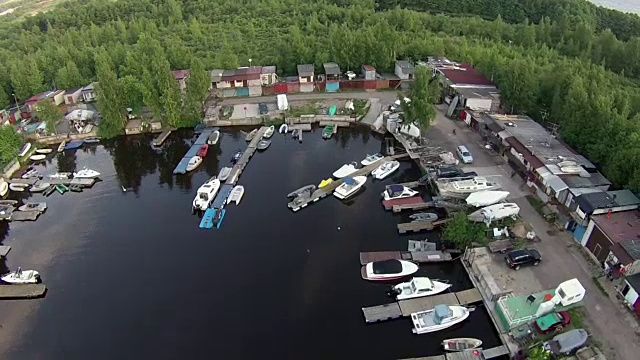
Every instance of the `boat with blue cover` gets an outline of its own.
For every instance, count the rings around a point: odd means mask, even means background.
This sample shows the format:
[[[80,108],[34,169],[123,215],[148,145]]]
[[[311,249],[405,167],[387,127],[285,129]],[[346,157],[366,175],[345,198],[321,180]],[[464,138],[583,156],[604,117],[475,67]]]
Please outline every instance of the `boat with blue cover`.
[[[226,213],[226,210],[224,209],[216,209],[216,213],[214,217],[213,221],[217,229],[219,229]]]
[[[216,209],[207,209],[204,214],[200,223],[199,227],[202,228],[207,228],[209,229],[213,227],[213,220],[215,215]]]
[[[83,145],[84,141],[85,140],[80,139],[78,140],[74,140],[70,141],[64,146],[64,150],[71,150],[79,148]]]

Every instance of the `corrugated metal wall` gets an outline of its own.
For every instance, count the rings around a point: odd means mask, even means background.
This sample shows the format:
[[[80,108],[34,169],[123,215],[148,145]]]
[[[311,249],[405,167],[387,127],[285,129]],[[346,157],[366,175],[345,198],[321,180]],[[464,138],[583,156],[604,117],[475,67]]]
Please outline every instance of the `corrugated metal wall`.
[[[385,89],[390,87],[390,81],[388,80],[376,80],[376,89]]]
[[[262,89],[262,94],[265,95],[274,95],[275,93],[275,86],[263,86]]]
[[[283,82],[278,82],[280,83],[276,83],[274,88],[276,94],[286,94],[288,89],[287,88],[287,83]]]
[[[220,91],[223,97],[227,98],[228,97],[235,97],[236,95],[236,90],[232,88],[228,88],[230,89],[225,89]]]
[[[296,93],[300,92],[300,83],[296,82],[288,82],[287,85],[287,93]]]
[[[236,96],[249,96],[249,88],[241,87],[243,88],[236,88]]]
[[[325,86],[325,91],[328,92],[337,92],[340,88],[340,82],[327,82]]]
[[[251,86],[248,88],[249,92],[249,96],[261,96],[262,94],[262,87],[260,86]]]
[[[299,92],[309,93],[314,91],[314,83],[301,83],[299,87]]]
[[[370,90],[374,90],[377,89],[377,81],[375,80],[365,80],[364,83],[364,89]]]

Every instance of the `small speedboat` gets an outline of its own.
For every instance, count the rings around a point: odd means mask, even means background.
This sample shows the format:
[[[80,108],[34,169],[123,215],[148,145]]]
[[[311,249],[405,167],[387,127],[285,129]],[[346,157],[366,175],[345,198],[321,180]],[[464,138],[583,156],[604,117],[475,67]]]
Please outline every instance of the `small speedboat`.
[[[229,204],[234,201],[236,205],[238,205],[242,198],[244,194],[244,187],[240,185],[236,185],[232,190],[228,198],[227,199],[227,204]]]
[[[412,274],[418,271],[418,266],[411,262],[402,260],[390,259],[392,260],[377,261],[369,263],[361,268],[361,277],[366,280],[379,281],[398,279]]]
[[[362,165],[365,166],[372,164],[383,159],[384,157],[382,154],[378,153],[371,155],[368,154],[361,162]]]
[[[382,197],[383,197],[385,201],[398,199],[416,196],[419,192],[407,187],[401,185],[395,184],[387,187],[387,189],[382,193]]]
[[[257,133],[258,129],[255,129],[250,132],[246,134],[245,140],[248,142],[252,141],[255,136]]]
[[[198,188],[197,193],[192,203],[192,211],[199,210],[206,210],[214,199],[219,189],[221,184],[219,179],[214,176]]]
[[[353,162],[349,164],[346,164],[341,167],[332,174],[334,178],[343,178],[347,176],[349,176],[357,171],[358,170],[357,166],[359,165],[355,162]]]
[[[322,133],[322,138],[324,139],[328,139],[332,137],[334,133],[335,129],[335,125],[333,124],[329,124],[325,126]]]
[[[195,169],[201,164],[203,160],[202,157],[195,155],[197,156],[194,156],[190,159],[186,168],[186,171],[191,171]]]
[[[393,161],[387,161],[371,172],[372,176],[376,179],[381,180],[387,177],[394,172],[399,169],[399,162],[395,160],[391,160]]]
[[[27,142],[21,148],[18,153],[18,156],[21,157],[27,154],[31,148],[31,143]]]
[[[83,169],[77,172],[73,173],[73,177],[76,178],[80,178],[91,179],[98,178],[101,174],[97,171],[86,168]]]
[[[414,277],[411,281],[399,284],[392,287],[389,294],[393,296],[398,300],[402,300],[422,297],[434,295],[438,294],[450,288],[451,284],[444,283],[436,280],[432,280],[426,277]]]
[[[279,133],[284,134],[286,134],[288,131],[288,125],[284,123],[279,127]]]
[[[36,193],[37,192],[42,192],[48,188],[51,184],[46,182],[37,182],[37,183],[33,185],[30,189],[30,192]]]
[[[22,270],[19,266],[16,271],[3,275],[1,278],[2,281],[9,284],[29,284],[38,283],[40,280],[40,276],[38,272],[34,270]]]
[[[438,219],[438,215],[434,213],[428,212],[423,212],[419,213],[416,213],[409,216],[409,218],[415,221],[434,221]]]
[[[243,153],[243,151],[241,150],[237,150],[232,157],[232,162],[236,162],[242,157]]]
[[[66,141],[64,141],[58,146],[57,150],[58,152],[62,152],[65,148],[66,144]]]
[[[47,148],[41,148],[43,149],[38,149],[35,151],[39,154],[48,154],[53,152],[53,149]]]
[[[64,146],[64,150],[71,150],[79,148],[84,144],[84,140],[80,139],[76,140],[73,140],[69,142]]]
[[[9,189],[12,191],[18,192],[22,192],[26,190],[29,186],[29,184],[14,183],[10,183],[12,184],[9,184]]]
[[[352,196],[366,183],[367,177],[365,176],[360,176],[352,177],[348,176],[343,179],[343,183],[335,189],[334,193],[333,193],[336,198],[341,199],[346,199]]]
[[[43,191],[43,195],[48,197],[49,196],[54,192],[56,191],[56,187],[55,185],[51,185]]]
[[[310,185],[304,186],[292,192],[287,195],[287,198],[295,198],[299,197],[304,194],[308,194],[310,195],[316,188],[316,186],[312,184],[313,185]]]
[[[42,154],[36,154],[31,156],[30,155],[30,160],[35,161],[41,161],[45,159],[46,157],[46,155]]]
[[[318,186],[318,188],[322,188],[332,183],[333,181],[333,179],[331,178],[326,179],[322,180]]]
[[[197,153],[197,156],[199,156],[203,158],[207,156],[209,145],[207,144],[202,144],[199,149]]]
[[[46,202],[36,202],[34,203],[26,203],[18,208],[19,211],[36,211],[43,212],[46,210],[47,206]]]
[[[220,171],[218,175],[218,179],[220,179],[220,181],[226,181],[229,176],[231,172],[232,168],[228,167],[223,167]]]
[[[264,150],[268,148],[271,144],[271,141],[269,140],[260,140],[258,144],[257,145],[257,149],[260,150]]]
[[[84,139],[84,143],[91,144],[98,143],[100,142],[100,138],[96,137],[89,137]]]
[[[207,143],[210,145],[215,145],[219,141],[220,133],[218,130],[216,130],[210,134],[208,138]]]
[[[274,135],[275,130],[275,126],[273,125],[269,126],[263,135],[263,138],[267,139],[271,137],[272,137],[273,133]]]
[[[9,186],[7,182],[3,180],[0,180],[0,197],[4,197],[8,193],[9,189]]]
[[[450,306],[442,304],[434,306],[434,309],[413,313],[412,312],[411,317],[414,327],[412,330],[414,334],[421,334],[433,332],[448,328],[463,321],[468,318],[470,314],[470,310],[463,306]]]
[[[68,172],[59,172],[47,176],[50,178],[53,179],[70,179],[73,175],[72,173]]]
[[[482,345],[482,341],[478,339],[472,338],[455,338],[451,339],[446,339],[441,342],[445,351],[462,351],[474,349],[478,348]]]

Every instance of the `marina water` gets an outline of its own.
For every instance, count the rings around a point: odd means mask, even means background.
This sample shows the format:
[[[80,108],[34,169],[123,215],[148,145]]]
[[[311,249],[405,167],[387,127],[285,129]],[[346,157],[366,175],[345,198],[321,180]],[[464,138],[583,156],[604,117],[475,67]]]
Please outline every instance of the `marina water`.
[[[403,319],[366,325],[360,308],[393,301],[386,294],[390,284],[367,283],[360,278],[359,251],[405,250],[409,239],[437,239],[437,233],[398,235],[395,225],[408,217],[383,211],[379,197],[386,184],[414,180],[421,175],[414,162],[402,161],[400,170],[381,183],[367,179],[366,189],[352,200],[344,203],[330,196],[294,214],[287,208],[285,194],[306,184],[317,184],[342,165],[382,150],[383,139],[365,129],[340,129],[332,139],[321,140],[321,128],[305,134],[302,144],[285,135],[275,134],[271,148],[254,156],[239,179],[246,191],[240,206],[228,205],[226,216],[219,231],[198,229],[199,218],[189,212],[197,187],[229,163],[234,152],[247,146],[240,129],[223,129],[220,143],[211,149],[204,163],[193,173],[174,177],[172,170],[189,147],[190,132],[172,133],[162,152],[153,152],[150,136],[126,137],[56,156],[38,168],[42,174],[76,170],[86,166],[102,173],[102,181],[81,193],[54,194],[46,199],[50,209],[34,223],[0,223],[2,243],[13,248],[2,265],[4,273],[19,266],[40,271],[49,290],[44,299],[3,301],[0,305],[2,359],[223,359],[274,358],[322,359],[353,358],[386,359],[442,354],[441,340],[456,337],[475,337],[484,341],[484,349],[499,345],[497,334],[485,309],[481,305],[468,320],[445,331],[424,335],[412,335],[410,319]],[[418,274],[452,282],[452,291],[464,290],[472,286],[461,264],[457,262],[422,266]],[[35,194],[29,200],[40,201],[43,195]]]

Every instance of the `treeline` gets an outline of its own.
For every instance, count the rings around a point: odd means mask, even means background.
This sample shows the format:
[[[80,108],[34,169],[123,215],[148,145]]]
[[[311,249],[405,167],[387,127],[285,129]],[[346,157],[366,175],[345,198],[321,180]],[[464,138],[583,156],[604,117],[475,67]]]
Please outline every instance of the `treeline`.
[[[372,64],[381,72],[393,70],[394,59],[424,59],[428,56],[444,56],[472,63],[499,85],[507,111],[524,112],[540,121],[542,113],[549,113],[549,120],[559,124],[562,138],[601,166],[607,177],[617,185],[638,188],[640,184],[640,93],[637,83],[625,76],[640,76],[638,57],[632,55],[634,45],[640,55],[640,43],[635,39],[620,41],[609,31],[599,32],[597,26],[587,22],[565,24],[556,17],[541,17],[539,24],[521,23],[511,24],[501,19],[488,21],[475,17],[451,17],[398,9],[377,12],[373,0],[347,0],[330,3],[307,0],[267,0],[242,3],[230,0],[122,0],[115,2],[85,0],[63,4],[60,9],[28,19],[25,23],[0,25],[0,89],[9,95],[14,90],[20,100],[39,89],[68,86],[93,80],[100,80],[99,103],[103,118],[103,131],[113,134],[120,133],[124,123],[123,108],[147,105],[164,121],[180,125],[196,117],[195,95],[182,102],[177,95],[176,82],[171,80],[169,70],[233,68],[250,65],[276,65],[282,74],[295,74],[297,63],[314,63],[319,71],[323,62],[336,61],[343,71],[357,70],[362,63]],[[187,96],[190,90],[202,87],[187,84]]]

